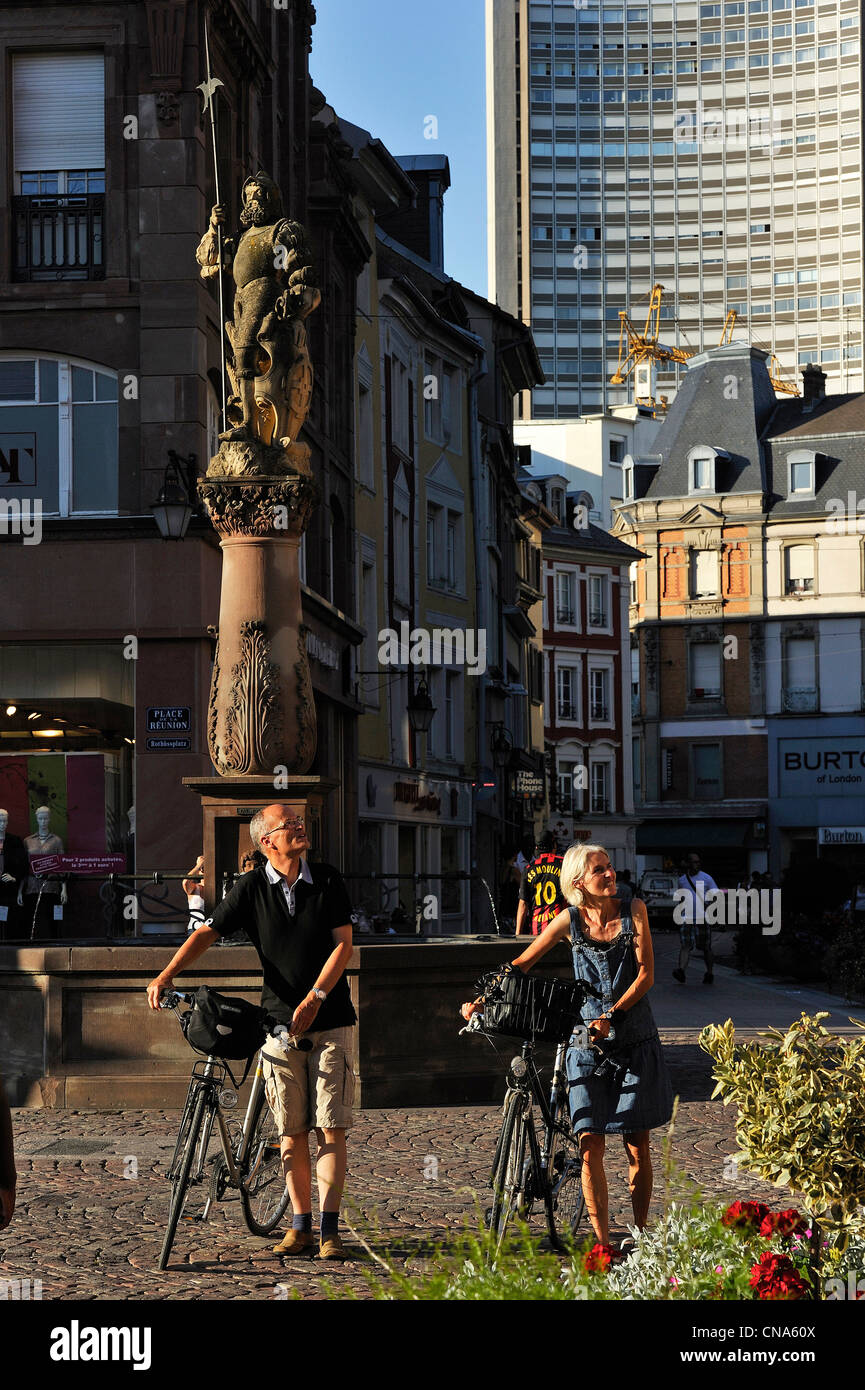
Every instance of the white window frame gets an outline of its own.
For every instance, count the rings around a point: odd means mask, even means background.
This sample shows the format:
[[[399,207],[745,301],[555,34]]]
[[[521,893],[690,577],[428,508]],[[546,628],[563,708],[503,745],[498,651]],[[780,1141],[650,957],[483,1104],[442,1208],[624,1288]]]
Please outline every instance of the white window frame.
[[[582,722],[582,664],[579,658],[569,660],[566,653],[556,654],[554,661],[554,704],[557,727],[579,727]],[[569,716],[562,713],[562,702],[560,698],[560,677],[566,671],[571,673],[572,700],[571,705],[572,714]]]
[[[585,574],[587,631],[612,635],[612,593],[611,576],[607,570],[599,568],[588,568]],[[605,622],[597,623],[593,621],[592,604],[592,591],[593,583],[596,579],[601,581],[604,599]]]
[[[817,592],[817,549],[815,544],[807,539],[791,541],[783,545],[782,564],[782,583],[784,596],[805,595],[815,596]],[[790,555],[793,550],[801,550],[808,551],[811,556],[811,575],[799,578],[790,578]],[[810,576],[810,588],[806,583]]]
[[[560,565],[556,565],[553,570],[553,604],[554,630],[561,630],[573,632],[580,632],[579,585],[579,572],[577,568]],[[568,621],[559,617],[559,579],[570,579],[573,604],[572,609],[573,621]]]
[[[603,755],[594,754],[590,748],[589,755],[589,814],[615,814],[615,758],[613,753],[605,750]],[[598,807],[595,789],[595,774],[604,769],[605,797],[603,807]]]
[[[393,560],[393,574],[394,596],[398,603],[408,604],[410,600],[412,571],[411,502],[406,476],[401,464],[394,479],[391,531],[391,540]],[[401,556],[404,563],[400,563]]]
[[[688,458],[688,472],[689,494],[706,495],[714,495],[716,491],[717,452],[704,446],[696,446],[689,451]],[[710,484],[706,486],[697,486],[697,464],[707,463],[709,467]]]
[[[787,494],[789,500],[806,500],[815,496],[816,452],[807,450],[796,450],[788,454],[786,459],[787,467]],[[808,465],[810,472],[810,486],[806,489],[793,490],[793,466],[803,464]]]
[[[720,551],[712,547],[691,547],[690,552],[690,569],[689,582],[690,596],[693,601],[699,601],[720,598],[721,588],[720,563]],[[713,577],[714,588],[704,593],[698,592],[697,576],[698,568],[698,558],[702,555],[714,556]]]

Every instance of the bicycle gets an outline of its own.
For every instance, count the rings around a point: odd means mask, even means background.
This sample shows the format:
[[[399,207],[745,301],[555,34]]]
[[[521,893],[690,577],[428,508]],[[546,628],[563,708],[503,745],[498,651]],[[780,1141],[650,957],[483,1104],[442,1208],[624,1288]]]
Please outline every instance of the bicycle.
[[[190,1188],[205,1182],[205,1166],[215,1118],[223,1152],[217,1157],[209,1181],[210,1185],[203,1211],[192,1220],[207,1221],[213,1202],[222,1200],[228,1187],[238,1189],[244,1220],[252,1235],[267,1236],[280,1224],[289,1202],[281,1160],[280,1138],[264,1093],[262,1062],[263,1047],[258,1054],[251,1093],[241,1129],[232,1135],[223,1112],[237,1105],[237,1086],[225,1088],[226,1062],[214,1055],[195,1061],[168,1176],[172,1186],[168,1223],[158,1264],[160,1271],[166,1267]],[[179,1014],[179,1004],[193,1005],[194,993],[165,990],[160,999],[159,1008],[173,1009],[179,1020],[188,1016]],[[287,1026],[269,1018],[265,1020],[275,1037],[289,1033]]]
[[[542,1204],[552,1248],[566,1252],[585,1214],[581,1155],[570,1124],[564,1059],[570,1039],[582,1030],[589,1046],[579,1015],[586,998],[595,993],[580,982],[564,984],[554,980],[495,972],[481,981],[479,988],[485,1011],[474,1014],[462,1032],[522,1037],[521,1053],[511,1061],[500,1129],[490,1175],[493,1203],[485,1214],[488,1227],[496,1235],[495,1253],[500,1249],[508,1226],[515,1216],[528,1224],[536,1201]],[[549,1096],[545,1092],[534,1054],[537,1040],[557,1041]],[[534,1108],[540,1113],[542,1123],[539,1137]]]

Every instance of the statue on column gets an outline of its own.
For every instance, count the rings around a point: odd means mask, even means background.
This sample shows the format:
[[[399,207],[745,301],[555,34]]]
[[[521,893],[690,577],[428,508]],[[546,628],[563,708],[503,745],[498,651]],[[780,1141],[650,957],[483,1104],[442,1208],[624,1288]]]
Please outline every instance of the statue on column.
[[[310,466],[310,447],[298,437],[309,410],[313,377],[305,324],[321,300],[304,227],[284,215],[279,188],[261,170],[243,184],[240,220],[246,230],[235,240],[223,238],[224,208],[217,203],[196,253],[205,280],[231,268],[235,285],[232,319],[224,325],[230,347],[228,374],[232,388],[219,445],[198,490],[220,539],[223,561],[219,622],[208,715],[208,749],[220,777],[272,777],[277,767],[295,775],[308,772],[316,750],[316,720],[300,594],[299,553],[301,538],[320,493]]]
[[[311,254],[302,225],[283,216],[280,190],[268,175],[261,170],[243,184],[240,222],[247,228],[237,240],[223,237],[223,269],[232,268],[235,283],[234,318],[225,325],[232,355],[227,364],[232,393],[228,401],[229,428],[219,437],[225,444],[257,442],[283,452],[282,458],[263,454],[262,449],[220,449],[208,469],[208,476],[245,476],[262,471],[309,471],[309,447],[297,439],[310,406],[313,378],[304,320],[320,305],[321,293],[315,285]],[[225,226],[224,208],[219,204],[211,210],[210,224],[195,253],[204,279],[219,274],[218,229]]]

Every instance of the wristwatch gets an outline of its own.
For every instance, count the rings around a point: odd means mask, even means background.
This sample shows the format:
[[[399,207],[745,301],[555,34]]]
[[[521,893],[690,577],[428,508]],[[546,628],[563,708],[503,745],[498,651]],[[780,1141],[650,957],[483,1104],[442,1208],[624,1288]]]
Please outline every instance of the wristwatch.
[[[317,987],[313,987],[311,991],[314,996],[320,1001],[322,1002],[326,999],[327,995],[325,991]]]

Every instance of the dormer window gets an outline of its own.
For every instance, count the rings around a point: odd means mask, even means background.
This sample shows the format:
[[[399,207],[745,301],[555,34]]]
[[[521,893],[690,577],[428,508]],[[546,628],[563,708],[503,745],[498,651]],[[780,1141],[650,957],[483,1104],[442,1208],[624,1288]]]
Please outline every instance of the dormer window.
[[[815,493],[816,454],[812,451],[800,450],[791,453],[787,456],[788,474],[788,497],[791,499],[813,497]]]
[[[622,462],[622,478],[623,500],[628,501],[634,500],[634,461],[631,455],[627,453]]]
[[[715,489],[715,455],[707,453],[694,453],[690,460],[690,492],[708,492],[713,493]]]
[[[549,509],[560,523],[564,521],[564,512],[565,492],[563,488],[557,487],[550,487],[550,504]]]

